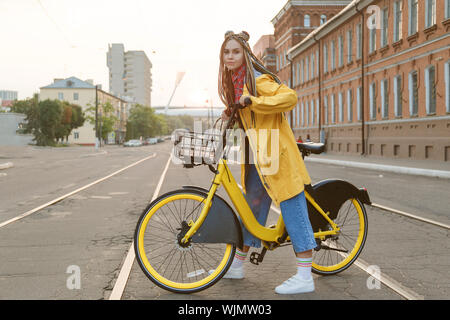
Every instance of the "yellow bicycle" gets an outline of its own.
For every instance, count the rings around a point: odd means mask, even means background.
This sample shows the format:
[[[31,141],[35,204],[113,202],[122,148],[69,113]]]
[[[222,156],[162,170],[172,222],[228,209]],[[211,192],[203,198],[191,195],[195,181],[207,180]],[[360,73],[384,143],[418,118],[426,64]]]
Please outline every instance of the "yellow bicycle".
[[[258,223],[228,166],[226,152],[221,153],[219,159],[214,152],[215,147],[209,135],[186,132],[177,137],[174,142],[176,152],[178,157],[185,160],[185,168],[203,164],[208,166],[215,176],[209,189],[193,186],[186,186],[162,195],[149,204],[140,217],[135,231],[134,242],[136,257],[141,269],[150,280],[160,287],[176,293],[191,293],[203,290],[211,286],[221,279],[232,263],[236,247],[242,248],[242,230],[241,223],[254,235],[262,240],[263,246],[261,253],[253,252],[250,256],[250,261],[255,264],[261,263],[266,252],[291,243],[281,215],[275,225],[266,227]],[[364,246],[368,230],[368,221],[364,204],[371,204],[366,188],[358,188],[346,181],[332,179],[322,181],[314,185],[305,186],[305,194],[308,206],[309,216],[318,247],[313,250],[312,272],[323,275],[332,275],[347,269],[358,257]],[[313,153],[322,153],[325,145],[317,143],[298,143],[299,149],[303,157]],[[224,187],[232,202],[236,211],[220,196],[216,192],[220,186]],[[232,127],[238,106],[235,105],[231,116],[221,137],[225,141],[227,129]]]

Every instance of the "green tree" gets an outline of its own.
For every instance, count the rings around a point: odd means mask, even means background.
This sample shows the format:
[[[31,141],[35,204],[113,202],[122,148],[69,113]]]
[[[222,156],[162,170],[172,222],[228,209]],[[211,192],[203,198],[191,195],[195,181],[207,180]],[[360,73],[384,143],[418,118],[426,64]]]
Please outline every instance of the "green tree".
[[[63,111],[60,122],[57,126],[55,130],[56,139],[67,140],[69,136],[73,129],[83,126],[85,120],[83,112],[80,106],[63,101],[62,104]]]
[[[118,120],[117,116],[115,115],[115,111],[114,106],[109,102],[105,102],[107,103],[99,104],[98,109],[98,120],[97,118],[98,126],[98,132],[101,133],[101,139],[106,140],[109,133],[115,131],[115,126]],[[86,119],[89,123],[93,125],[95,131],[95,115],[96,107],[89,104],[86,110]]]
[[[38,118],[36,122],[33,121],[33,123],[37,123],[37,127],[33,128],[34,140],[38,146],[56,146],[56,141],[55,141],[63,113],[63,107],[61,102],[57,100],[51,100],[47,99],[38,103],[37,114]]]
[[[73,129],[84,125],[84,115],[81,107],[77,105],[71,104],[57,100],[46,100],[39,102],[37,93],[31,99],[21,100],[15,102],[12,108],[12,112],[23,113],[26,115],[26,124],[21,133],[30,133],[34,135],[34,140],[38,146],[54,146],[57,139],[67,138]]]
[[[152,137],[158,134],[161,129],[160,119],[156,116],[154,111],[152,108],[138,104],[130,109],[130,114],[128,118],[127,125],[127,130],[126,139],[128,140],[143,137],[143,138]]]

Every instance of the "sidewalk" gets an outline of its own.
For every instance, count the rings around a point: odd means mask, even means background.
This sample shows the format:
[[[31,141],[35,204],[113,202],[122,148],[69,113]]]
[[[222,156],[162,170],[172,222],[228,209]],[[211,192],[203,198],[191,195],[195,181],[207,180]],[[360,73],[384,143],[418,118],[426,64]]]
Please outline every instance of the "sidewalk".
[[[355,155],[340,155],[323,153],[319,155],[312,154],[304,159],[306,163],[310,162],[328,164],[367,169],[372,170],[422,176],[443,178],[444,179],[450,179],[450,162],[431,160],[396,159],[390,158],[374,157]],[[235,159],[240,160],[239,147],[232,147],[229,156],[230,162],[236,163]]]
[[[311,162],[346,166],[351,167],[362,168],[386,172],[391,172],[405,174],[425,176],[442,178],[446,179],[450,179],[450,162],[431,160],[421,160],[397,159],[377,157],[340,155],[330,154],[323,153],[319,155],[311,155],[305,158],[305,162]]]

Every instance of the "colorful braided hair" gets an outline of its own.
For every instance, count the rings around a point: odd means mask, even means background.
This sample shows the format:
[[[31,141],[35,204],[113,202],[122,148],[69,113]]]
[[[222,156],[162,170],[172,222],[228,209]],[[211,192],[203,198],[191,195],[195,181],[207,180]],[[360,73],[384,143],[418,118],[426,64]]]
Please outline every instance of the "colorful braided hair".
[[[231,73],[225,66],[223,59],[223,52],[226,44],[229,40],[233,39],[239,42],[244,50],[243,49],[244,57],[244,62],[246,65],[246,84],[250,95],[257,96],[255,78],[253,70],[254,69],[264,74],[269,74],[277,83],[281,84],[281,82],[277,76],[268,70],[258,58],[253,54],[248,42],[250,36],[246,31],[236,34],[232,31],[227,31],[225,34],[225,38],[220,50],[220,62],[218,80],[218,88],[219,96],[223,103],[228,106],[234,103],[234,87],[232,82]]]

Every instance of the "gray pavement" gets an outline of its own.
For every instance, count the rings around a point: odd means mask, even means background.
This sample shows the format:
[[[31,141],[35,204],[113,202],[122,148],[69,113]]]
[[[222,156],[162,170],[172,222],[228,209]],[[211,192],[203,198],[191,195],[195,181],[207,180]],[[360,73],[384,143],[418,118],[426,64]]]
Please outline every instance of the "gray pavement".
[[[92,148],[77,147],[63,148],[38,148],[29,146],[24,148],[0,148],[0,162],[14,162],[14,166],[4,170],[7,176],[0,176],[0,222],[106,175],[155,152],[157,156],[88,189],[19,221],[0,229],[0,299],[108,299],[130,245],[138,217],[151,199],[169,154],[170,141],[153,146],[137,148],[106,147],[97,152]],[[223,279],[207,290],[191,295],[176,295],[161,289],[148,280],[135,261],[123,295],[122,299],[151,300],[267,300],[313,300],[317,299],[358,300],[402,300],[401,296],[383,284],[378,288],[370,289],[367,285],[370,275],[354,265],[342,273],[331,277],[315,276],[316,291],[310,294],[286,296],[274,294],[274,288],[295,272],[294,256],[289,246],[267,253],[263,263],[257,267],[246,261],[246,278],[242,280]],[[382,272],[426,299],[447,299],[450,295],[450,247],[447,230],[391,214],[368,206],[369,234],[361,258],[370,265],[378,266]],[[364,169],[310,162],[306,164],[314,182],[327,178],[341,178],[349,180],[357,186],[367,186],[372,198],[378,201],[385,200],[392,207],[409,211],[417,207],[418,213],[444,219],[448,217],[448,199],[445,195],[450,180],[399,174],[383,174]],[[196,185],[209,188],[213,174],[206,167],[187,169],[171,163],[159,194],[188,185]],[[72,264],[81,268],[81,289],[69,290],[66,282],[69,276],[66,270]],[[239,184],[240,166],[232,165],[231,169]],[[277,213],[271,210],[269,224],[277,219]],[[218,193],[228,199],[222,187]]]

